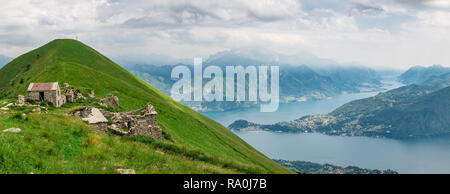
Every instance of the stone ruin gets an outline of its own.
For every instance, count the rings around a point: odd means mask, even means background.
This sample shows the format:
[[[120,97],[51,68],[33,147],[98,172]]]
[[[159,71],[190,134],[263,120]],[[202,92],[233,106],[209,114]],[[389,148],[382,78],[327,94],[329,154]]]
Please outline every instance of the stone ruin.
[[[162,132],[161,128],[157,125],[157,113],[152,105],[149,102],[144,108],[137,110],[129,112],[124,112],[116,113],[107,111],[102,109],[98,109],[93,107],[85,107],[74,111],[68,114],[70,115],[80,117],[84,120],[88,122],[99,130],[105,132],[110,131],[118,135],[125,136],[136,136],[140,135],[144,136],[148,136],[158,140],[162,140]]]
[[[71,103],[73,103],[77,101],[78,100],[82,99],[86,99],[86,97],[84,97],[80,90],[72,88],[68,83],[64,83],[63,88],[65,92],[66,100],[66,102]],[[93,93],[93,90],[90,92]],[[91,98],[95,98],[95,95],[94,97]]]

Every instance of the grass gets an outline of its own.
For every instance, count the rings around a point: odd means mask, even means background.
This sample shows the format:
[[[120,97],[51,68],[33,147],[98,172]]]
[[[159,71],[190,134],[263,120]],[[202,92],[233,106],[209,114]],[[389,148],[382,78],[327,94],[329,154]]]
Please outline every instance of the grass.
[[[115,173],[115,169],[124,168],[136,169],[136,173],[252,173],[252,169],[243,164],[238,164],[231,161],[225,161],[205,155],[201,152],[162,142],[155,142],[152,138],[142,137],[122,137],[101,133],[92,129],[77,118],[55,115],[42,115],[36,113],[21,117],[13,116],[0,118],[0,128],[19,127],[23,131],[19,133],[12,133],[4,132],[0,133],[0,173]]]
[[[119,97],[122,111],[134,110],[142,107],[150,101],[158,113],[158,122],[163,131],[166,138],[163,142],[143,142],[138,139],[130,139],[104,135],[90,132],[89,127],[80,120],[63,116],[72,109],[84,105],[94,103],[89,101],[64,106],[60,109],[49,110],[49,115],[38,115],[32,114],[26,117],[30,120],[25,122],[11,116],[0,115],[1,124],[0,129],[8,127],[24,127],[24,134],[2,134],[2,138],[0,154],[6,165],[1,167],[0,172],[7,172],[27,173],[31,170],[37,170],[37,173],[93,173],[107,173],[119,166],[133,168],[142,173],[291,173],[291,171],[279,165],[256,150],[220,124],[171,99],[125,70],[93,49],[75,40],[55,40],[44,46],[29,52],[15,59],[0,70],[0,97],[11,100],[16,99],[18,94],[25,94],[28,84],[32,82],[52,82],[67,83],[76,88],[88,91],[93,88],[98,98],[105,97],[109,92]],[[92,142],[95,138],[100,140],[93,145],[84,147],[75,142]],[[40,158],[38,154],[45,154],[42,150],[51,149],[48,161],[43,161],[46,157]],[[76,137],[69,136],[76,131],[89,131]],[[26,154],[35,153],[35,158],[27,158]],[[31,139],[28,144],[21,139],[27,137]],[[15,151],[19,153],[30,150],[25,154],[14,154]],[[68,145],[77,147],[65,150]],[[47,169],[40,169],[47,165],[52,165]],[[13,164],[13,162],[26,163],[28,164]],[[17,166],[23,166],[22,170]],[[42,143],[47,145],[38,145]]]

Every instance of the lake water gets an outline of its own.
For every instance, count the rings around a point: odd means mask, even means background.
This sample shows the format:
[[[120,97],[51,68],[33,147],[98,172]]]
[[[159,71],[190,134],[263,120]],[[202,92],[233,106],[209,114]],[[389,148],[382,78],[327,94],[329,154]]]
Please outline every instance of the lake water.
[[[429,138],[409,140],[401,140],[361,137],[349,137],[329,136],[321,134],[301,134],[281,133],[261,131],[253,131],[245,132],[235,131],[235,133],[247,142],[270,158],[279,159],[309,161],[323,164],[326,163],[343,166],[354,165],[359,167],[375,169],[391,169],[403,173],[450,173],[450,136],[434,138]],[[202,113],[226,126],[237,120],[242,119],[258,123],[270,124],[282,121],[288,121],[296,119],[306,115],[327,113],[344,104],[352,100],[364,98],[376,95],[379,92],[368,92],[370,93],[344,94],[325,100],[312,101],[281,104],[277,112],[271,113],[261,113],[258,107],[219,112]],[[391,89],[401,86],[394,82],[387,82],[386,89]]]

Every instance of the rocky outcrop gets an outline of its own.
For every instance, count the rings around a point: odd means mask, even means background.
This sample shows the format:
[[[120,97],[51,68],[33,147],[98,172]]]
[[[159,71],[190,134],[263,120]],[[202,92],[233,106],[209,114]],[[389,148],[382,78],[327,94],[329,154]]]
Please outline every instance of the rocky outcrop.
[[[83,118],[83,120],[87,121],[98,129],[102,131],[110,131],[118,135],[127,136],[136,136],[140,135],[144,136],[148,136],[158,140],[162,140],[162,131],[157,122],[157,113],[152,105],[149,102],[144,108],[134,111],[117,113],[111,112],[101,109],[90,107],[86,107],[69,113],[69,115]],[[110,122],[108,126],[108,118]]]
[[[100,104],[103,106],[106,106],[119,107],[119,99],[118,97],[111,94],[108,95],[104,98],[100,100]]]

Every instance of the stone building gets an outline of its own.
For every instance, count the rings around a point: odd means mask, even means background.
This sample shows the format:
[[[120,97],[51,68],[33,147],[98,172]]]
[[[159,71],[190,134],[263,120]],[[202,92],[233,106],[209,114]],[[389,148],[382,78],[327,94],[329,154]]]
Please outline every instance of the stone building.
[[[27,92],[28,94],[27,99],[39,101],[44,101],[51,102],[55,107],[59,107],[65,104],[65,96],[61,94],[61,89],[58,83],[56,82],[51,82],[49,83],[31,83],[28,88]]]
[[[86,107],[73,111],[69,115],[83,118],[83,120],[87,121],[99,130],[104,132],[109,131],[119,135],[128,136],[136,136],[140,135],[144,136],[148,136],[158,140],[162,140],[162,129],[158,126],[157,117],[157,113],[152,105],[149,103],[143,108],[135,111],[127,112],[123,112],[117,113],[91,107]]]

